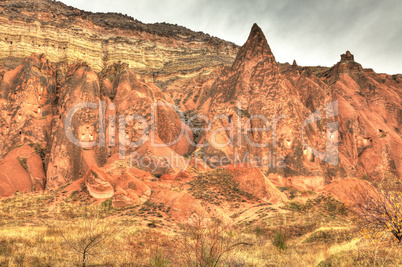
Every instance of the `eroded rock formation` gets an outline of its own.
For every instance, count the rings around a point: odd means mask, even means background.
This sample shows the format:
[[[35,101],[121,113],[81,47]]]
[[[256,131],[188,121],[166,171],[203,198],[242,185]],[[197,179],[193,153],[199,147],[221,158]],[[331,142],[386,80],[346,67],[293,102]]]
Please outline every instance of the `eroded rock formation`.
[[[52,189],[75,182],[83,184],[89,195],[97,199],[110,199],[113,206],[118,208],[151,202],[162,207],[175,219],[183,222],[195,213],[204,213],[206,208],[200,204],[203,183],[211,179],[219,186],[217,167],[224,167],[226,183],[243,194],[259,201],[275,203],[287,199],[275,186],[287,186],[305,190],[317,190],[344,178],[365,178],[369,180],[380,180],[402,175],[402,76],[378,74],[356,62],[348,50],[333,67],[301,67],[294,61],[292,65],[277,63],[262,30],[254,24],[247,41],[239,50],[235,45],[173,25],[161,24],[146,25],[125,16],[116,14],[93,14],[74,9],[57,2],[41,1],[1,1],[0,7],[0,40],[0,170],[0,196],[8,196],[17,191]],[[218,211],[219,207],[209,205],[207,209]],[[199,191],[187,190],[191,186]]]
[[[200,32],[195,32],[180,26],[162,23],[152,24],[145,24],[125,15],[113,13],[91,13],[76,9],[57,1],[44,0],[36,1],[11,0],[0,2],[0,59],[1,65],[13,68],[20,64],[24,58],[29,56],[33,53],[44,53],[51,62],[65,62],[71,64],[83,59],[94,71],[98,72],[115,62],[126,62],[134,72],[144,75],[147,79],[157,81],[161,87],[181,77],[208,74],[218,65],[228,65],[232,63],[238,49],[236,45],[221,40]]]

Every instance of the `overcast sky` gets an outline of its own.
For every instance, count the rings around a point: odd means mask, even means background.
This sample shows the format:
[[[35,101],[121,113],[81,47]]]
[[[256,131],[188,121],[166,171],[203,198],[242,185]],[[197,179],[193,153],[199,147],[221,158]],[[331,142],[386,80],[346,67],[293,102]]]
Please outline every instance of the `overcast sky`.
[[[300,66],[331,66],[340,60],[340,55],[347,50],[351,51],[357,62],[361,63],[364,68],[372,68],[377,72],[383,72],[391,74],[402,73],[402,1],[398,0],[271,0],[232,0],[171,0],[167,1],[159,0],[61,0],[66,4],[85,10],[96,12],[117,12],[129,15],[145,23],[164,22],[181,25],[196,31],[202,31],[211,35],[242,45],[246,40],[253,23],[256,22],[264,32],[277,61],[282,62],[292,62],[294,58]]]

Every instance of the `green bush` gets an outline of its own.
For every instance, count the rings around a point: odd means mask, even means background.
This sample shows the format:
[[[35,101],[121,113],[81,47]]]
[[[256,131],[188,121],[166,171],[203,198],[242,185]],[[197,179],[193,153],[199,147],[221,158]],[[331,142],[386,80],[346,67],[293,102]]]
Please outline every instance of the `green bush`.
[[[280,250],[285,250],[287,249],[286,240],[286,236],[284,232],[282,231],[276,231],[274,234],[272,244]]]
[[[164,256],[160,251],[157,251],[155,255],[149,260],[149,265],[153,267],[161,267],[170,266],[170,262]]]
[[[113,209],[112,204],[112,198],[108,199],[103,202],[102,203],[101,205],[103,209],[109,211]]]

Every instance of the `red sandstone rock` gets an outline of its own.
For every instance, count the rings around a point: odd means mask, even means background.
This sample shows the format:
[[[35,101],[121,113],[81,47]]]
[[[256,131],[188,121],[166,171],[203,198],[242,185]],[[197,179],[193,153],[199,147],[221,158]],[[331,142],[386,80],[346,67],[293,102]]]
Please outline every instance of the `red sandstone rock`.
[[[171,191],[167,189],[160,189],[154,191],[151,197],[150,201],[156,203],[160,203],[164,205],[164,207],[168,209],[168,214],[174,219],[178,222],[183,223],[187,222],[192,216],[197,215],[204,215],[208,213],[204,210],[195,198],[188,194],[183,192],[177,192]]]
[[[378,198],[379,194],[375,191],[378,190],[368,182],[364,180],[352,179],[345,179],[336,181],[331,184],[326,186],[323,190],[323,192],[330,195],[334,197],[338,200],[344,203],[351,205],[356,204],[355,201],[359,201],[359,194],[362,193],[367,197]]]
[[[111,198],[113,206],[118,207],[126,207],[135,204],[141,204],[147,201],[151,195],[151,189],[143,182],[140,180],[151,180],[149,173],[134,168],[130,168],[125,161],[116,160],[116,161],[110,163],[101,168],[94,166],[89,170],[84,178],[85,184],[91,196],[98,199]]]
[[[163,174],[160,178],[160,180],[165,181],[171,181],[175,180],[175,176],[168,174]]]
[[[9,196],[16,192],[29,192],[33,190],[44,190],[45,178],[42,161],[41,157],[36,153],[35,148],[25,145],[14,149],[9,153],[6,156],[0,163],[0,196]]]
[[[131,206],[136,203],[138,202],[138,196],[136,199],[135,195],[136,196],[135,194],[130,197],[128,196],[127,192],[122,189],[118,187],[115,189],[117,190],[114,195],[112,199],[112,203],[113,207],[117,208],[121,208]]]
[[[113,187],[110,182],[110,177],[105,173],[101,170],[94,166],[94,167],[90,169],[87,173],[84,178],[85,184],[87,188],[89,193],[92,197],[97,198],[103,199],[112,197],[115,193]]]
[[[174,179],[174,180],[179,181],[189,181],[195,178],[193,178],[193,176],[187,171],[183,170],[179,172]]]
[[[233,179],[239,186],[243,191],[247,192],[261,200],[265,202],[274,203],[285,201],[287,199],[285,195],[276,188],[259,169],[232,165],[228,165],[225,169],[233,174]]]
[[[402,170],[402,76],[378,74],[361,66],[349,51],[342,55],[340,61],[331,68],[302,66],[277,63],[262,30],[253,24],[248,40],[240,49],[235,59],[227,44],[220,42],[204,46],[205,50],[196,56],[206,53],[207,59],[182,65],[166,63],[179,62],[163,53],[157,55],[147,52],[133,70],[127,63],[115,63],[95,72],[90,66],[95,59],[88,57],[88,64],[78,60],[72,64],[60,63],[51,64],[44,55],[34,54],[17,67],[0,66],[0,174],[0,196],[8,196],[17,191],[24,192],[42,189],[45,183],[47,188],[51,189],[83,178],[91,196],[98,198],[112,198],[113,207],[123,207],[143,203],[148,200],[167,205],[169,214],[179,221],[186,221],[194,214],[205,212],[199,202],[185,192],[175,192],[163,187],[167,185],[186,184],[198,171],[207,171],[218,166],[213,158],[228,157],[227,168],[233,175],[240,188],[264,201],[275,203],[287,198],[273,186],[290,186],[302,190],[324,190],[346,202],[341,190],[362,182],[341,178],[366,176],[373,180],[387,179],[387,175],[402,176]],[[98,25],[101,32],[108,28],[120,28],[119,32],[151,43],[158,39],[157,47],[165,45],[173,40],[172,48],[188,47],[190,55],[195,48],[173,31],[157,30],[159,34],[149,33],[149,27],[143,24],[123,30],[117,18],[111,15],[115,26]],[[336,166],[332,166],[316,155],[313,150],[325,151],[328,136],[329,142],[338,143],[339,161]],[[230,165],[238,161],[247,155],[263,158],[271,155],[270,161],[275,163],[269,166],[237,167]],[[68,129],[65,120],[72,107],[83,102],[99,105],[104,100],[106,121],[102,121],[99,107],[78,110],[75,114]],[[271,131],[245,131],[248,124],[252,129],[267,126],[264,121],[257,119],[248,120],[255,115],[262,115],[269,119],[285,115],[275,126],[273,121],[268,121]],[[305,128],[302,140],[302,126],[307,117],[318,109],[324,119]],[[338,104],[338,117],[325,118],[325,106],[335,99]],[[195,129],[205,126],[202,119],[188,120],[194,115],[203,115],[211,120],[211,129],[207,132]],[[125,147],[125,157],[119,158],[119,142],[135,143],[143,137],[145,142]],[[112,128],[113,117],[120,123],[119,116],[124,116],[126,123],[125,131],[119,132],[119,124]],[[335,134],[326,127],[329,122],[338,122],[339,134]],[[8,16],[16,11],[9,8],[10,2],[0,4],[7,10],[1,16]],[[79,142],[73,145],[66,135],[66,127]],[[175,102],[185,114],[183,119],[172,106]],[[210,145],[196,151],[191,142]],[[230,130],[242,127],[242,135],[231,135]],[[259,148],[250,144],[247,139],[256,144],[267,143],[269,147]],[[219,51],[219,57],[211,57],[210,49]],[[39,6],[48,6],[48,2],[38,0]],[[86,23],[97,15],[89,14]],[[138,35],[138,26],[146,32]],[[188,33],[199,41],[197,33]],[[271,129],[276,126],[277,132],[275,137]],[[103,125],[107,132],[100,132]]]

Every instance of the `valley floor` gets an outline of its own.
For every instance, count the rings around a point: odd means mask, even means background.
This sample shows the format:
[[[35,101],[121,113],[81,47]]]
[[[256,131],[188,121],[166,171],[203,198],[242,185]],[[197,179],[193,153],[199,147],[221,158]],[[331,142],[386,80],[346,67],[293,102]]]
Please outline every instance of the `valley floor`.
[[[62,188],[57,191],[25,195],[17,195],[0,201],[0,266],[83,266],[83,251],[88,247],[85,253],[85,266],[332,266],[399,266],[401,262],[401,248],[390,244],[377,243],[356,234],[356,221],[354,217],[343,204],[331,198],[311,192],[296,192],[287,188],[280,189],[294,198],[287,202],[278,205],[249,203],[247,208],[240,208],[230,216],[234,222],[215,221],[199,218],[188,225],[175,223],[149,203],[124,209],[113,209],[108,201],[94,205],[90,199],[77,199],[74,194],[66,195]]]

